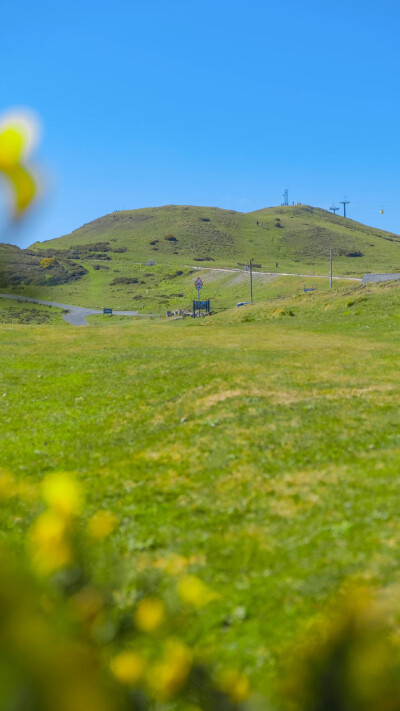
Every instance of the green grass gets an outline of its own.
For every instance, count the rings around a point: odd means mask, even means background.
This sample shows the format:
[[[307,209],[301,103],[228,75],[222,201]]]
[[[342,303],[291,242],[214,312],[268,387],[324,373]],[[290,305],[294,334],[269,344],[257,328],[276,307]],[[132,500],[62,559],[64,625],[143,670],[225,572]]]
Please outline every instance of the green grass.
[[[58,308],[26,302],[19,302],[12,299],[0,298],[0,324],[12,323],[27,324],[57,324],[61,323],[62,310]]]
[[[117,597],[127,598],[138,567],[151,577],[162,559],[177,553],[185,557],[189,569],[208,583],[221,597],[195,616],[186,637],[212,652],[221,664],[245,667],[257,687],[277,673],[290,644],[349,578],[386,588],[397,583],[400,528],[398,513],[400,429],[399,319],[400,289],[394,283],[375,287],[347,287],[331,292],[297,295],[231,311],[200,321],[166,322],[110,319],[92,329],[7,325],[2,328],[0,401],[2,428],[2,466],[22,479],[37,482],[49,471],[76,471],[87,490],[86,516],[103,505],[117,514],[120,524],[110,543],[113,566],[122,560],[129,572],[128,582],[115,583]],[[15,503],[7,513],[1,535],[18,547],[30,522],[29,506]],[[166,586],[177,583],[173,575]]]

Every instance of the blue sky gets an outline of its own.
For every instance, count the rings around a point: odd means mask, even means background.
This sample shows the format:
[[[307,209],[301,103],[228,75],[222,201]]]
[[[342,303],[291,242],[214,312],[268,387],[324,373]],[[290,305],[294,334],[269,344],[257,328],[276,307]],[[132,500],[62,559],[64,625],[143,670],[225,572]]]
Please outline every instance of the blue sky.
[[[400,7],[396,0],[351,0],[326,3],[309,0],[227,2],[218,0],[195,3],[115,0],[111,3],[71,0],[67,3],[15,0],[2,8],[2,33],[0,53],[2,72],[1,109],[22,105],[35,110],[43,123],[43,138],[35,159],[47,175],[48,193],[39,210],[13,240],[22,245],[62,235],[110,211],[166,204],[202,204],[247,211],[281,203],[284,188],[289,189],[289,200],[329,208],[333,201],[350,200],[347,216],[400,234],[399,123],[400,113],[399,58]]]

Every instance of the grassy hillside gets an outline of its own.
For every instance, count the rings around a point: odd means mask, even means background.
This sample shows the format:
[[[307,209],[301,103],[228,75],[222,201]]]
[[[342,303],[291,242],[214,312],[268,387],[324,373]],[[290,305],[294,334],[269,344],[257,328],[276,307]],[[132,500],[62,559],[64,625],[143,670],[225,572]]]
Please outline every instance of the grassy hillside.
[[[204,284],[201,298],[210,299],[212,309],[217,311],[231,307],[240,301],[248,301],[250,297],[250,277],[247,271],[215,271],[205,268],[192,269],[185,267],[180,268],[162,265],[148,266],[131,263],[126,259],[115,268],[111,266],[97,271],[89,260],[86,264],[87,273],[80,279],[72,278],[60,284],[45,285],[46,275],[50,275],[51,269],[42,269],[36,266],[42,283],[25,283],[19,279],[16,283],[12,278],[3,284],[2,291],[6,293],[19,293],[40,298],[96,308],[108,307],[138,310],[143,313],[165,314],[167,310],[182,309],[191,309],[193,299],[198,297],[193,284],[196,278],[200,277]],[[253,273],[253,295],[256,302],[277,296],[287,295],[314,284],[320,290],[328,289],[329,284],[327,279],[284,277]],[[19,258],[12,249],[10,255],[14,264]],[[7,270],[8,258],[7,253],[3,258],[4,269]],[[24,265],[21,259],[19,277],[23,275]],[[341,282],[335,282],[336,287]],[[29,260],[29,255],[24,258]]]
[[[263,271],[315,274],[329,274],[329,248],[334,248],[334,274],[362,276],[366,272],[393,271],[400,270],[400,237],[379,231],[319,209],[305,206],[276,207],[246,214],[214,208],[180,206],[166,207],[112,213],[86,225],[66,236],[43,243],[38,243],[23,251],[5,244],[0,249],[0,278],[2,290],[93,307],[136,308],[145,313],[160,313],[179,308],[190,308],[191,300],[195,298],[193,266],[202,269],[199,273],[205,284],[202,298],[211,298],[215,309],[227,308],[238,301],[249,299],[248,275],[205,271],[223,266],[235,268],[253,258]],[[260,277],[255,284],[255,300],[261,300],[277,294],[289,294],[303,285],[304,280],[272,281],[271,277]],[[150,258],[155,261],[155,266],[144,266]]]
[[[75,471],[86,489],[85,517],[104,507],[120,521],[111,539],[97,545],[95,558],[122,610],[134,598],[137,582],[145,577],[151,589],[168,600],[182,575],[193,572],[219,595],[196,615],[185,633],[189,642],[212,653],[222,665],[243,668],[257,688],[276,675],[297,635],[319,617],[327,601],[352,580],[393,591],[399,580],[397,553],[400,543],[398,515],[400,416],[399,333],[400,285],[394,283],[370,287],[345,287],[335,292],[297,295],[241,310],[235,309],[199,322],[104,321],[89,329],[3,325],[1,355],[2,467],[35,488],[48,471]],[[9,503],[0,535],[15,547],[22,546],[31,517],[31,498]],[[107,568],[101,552],[112,562]]]
[[[26,302],[18,302],[12,299],[0,298],[0,323],[3,324],[11,323],[31,325],[36,324],[61,324],[62,309]]]
[[[362,274],[369,271],[400,269],[400,237],[380,231],[320,209],[307,206],[274,207],[247,214],[215,208],[172,205],[158,208],[116,212],[98,219],[59,239],[34,244],[34,248],[45,249],[70,250],[78,254],[84,246],[108,243],[108,255],[113,265],[124,260],[143,262],[153,258],[157,264],[186,264],[205,263],[211,266],[237,266],[237,262],[245,263],[251,257],[262,264],[264,271],[276,271],[276,261],[280,271],[298,272],[305,267],[312,272],[328,273],[329,248],[334,248],[337,274]],[[113,254],[115,249],[127,250],[121,254]]]

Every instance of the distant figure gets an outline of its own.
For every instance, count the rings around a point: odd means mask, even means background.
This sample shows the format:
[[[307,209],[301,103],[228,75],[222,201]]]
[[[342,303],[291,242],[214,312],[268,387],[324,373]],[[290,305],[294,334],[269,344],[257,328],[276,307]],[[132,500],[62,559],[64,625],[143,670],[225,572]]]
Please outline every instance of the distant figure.
[[[258,220],[256,224],[257,224],[258,227],[259,225],[259,221]]]
[[[263,228],[263,222],[260,223],[261,228]]]
[[[276,262],[276,268],[278,268],[278,262]]]

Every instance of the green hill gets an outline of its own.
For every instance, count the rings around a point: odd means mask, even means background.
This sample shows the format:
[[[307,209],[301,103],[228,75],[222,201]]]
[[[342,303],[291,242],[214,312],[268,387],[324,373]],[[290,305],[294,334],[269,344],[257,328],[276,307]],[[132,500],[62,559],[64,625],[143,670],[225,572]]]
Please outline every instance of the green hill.
[[[327,270],[329,249],[333,247],[338,273],[356,275],[379,269],[400,269],[400,236],[381,231],[317,208],[302,205],[273,207],[247,214],[218,208],[170,205],[162,207],[112,213],[85,225],[66,236],[33,245],[34,249],[68,250],[78,255],[85,246],[91,249],[91,259],[96,252],[107,253],[113,261],[126,259],[142,262],[152,259],[161,264],[208,263],[217,266],[236,266],[252,257],[266,270],[275,270],[278,261],[280,271],[296,272],[301,267],[312,271]],[[113,256],[121,250],[125,257]]]
[[[76,304],[97,307],[105,305],[122,308],[134,307],[143,312],[164,313],[167,309],[188,308],[193,297],[193,267],[204,268],[237,267],[252,258],[261,266],[261,271],[316,275],[329,274],[329,250],[333,249],[335,274],[345,276],[361,276],[366,272],[400,271],[400,236],[369,227],[318,208],[301,205],[272,207],[247,214],[218,208],[169,205],[162,207],[116,212],[97,219],[62,237],[33,245],[25,251],[4,244],[0,250],[1,288]],[[224,308],[239,300],[248,300],[248,276],[205,271],[201,275],[210,289],[203,296],[216,300],[217,307]],[[256,300],[298,289],[301,284],[291,281],[290,286],[262,277],[255,295]],[[148,260],[154,260],[155,266],[147,266]],[[43,257],[51,261],[43,263]]]

